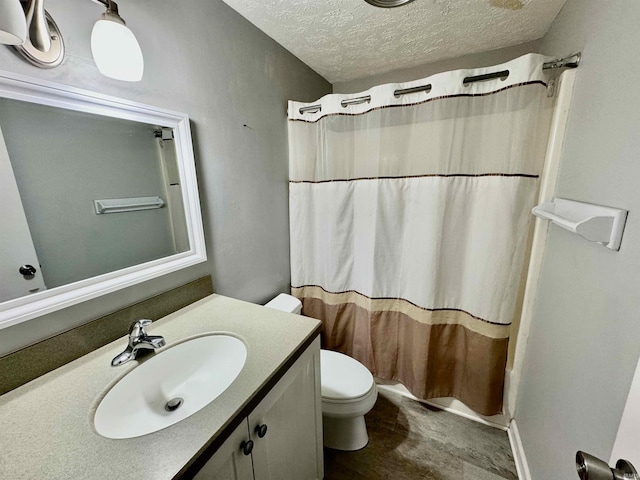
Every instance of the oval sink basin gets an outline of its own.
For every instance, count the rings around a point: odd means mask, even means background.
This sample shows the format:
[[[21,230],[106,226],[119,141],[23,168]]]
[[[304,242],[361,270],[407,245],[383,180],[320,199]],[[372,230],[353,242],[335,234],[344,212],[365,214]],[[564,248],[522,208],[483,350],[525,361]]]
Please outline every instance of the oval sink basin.
[[[224,392],[238,376],[246,361],[247,351],[243,342],[235,337],[221,334],[201,337],[186,341],[158,353],[123,377],[107,394],[97,408],[94,420],[96,431],[104,437],[118,439],[137,437],[163,429],[184,419],[200,410]]]

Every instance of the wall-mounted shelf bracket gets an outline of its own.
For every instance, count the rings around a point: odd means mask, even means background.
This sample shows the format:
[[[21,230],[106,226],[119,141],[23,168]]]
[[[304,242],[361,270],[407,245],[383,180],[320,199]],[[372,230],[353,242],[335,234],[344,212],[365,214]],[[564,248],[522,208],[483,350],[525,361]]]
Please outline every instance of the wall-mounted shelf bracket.
[[[600,243],[612,250],[619,250],[628,211],[620,209],[570,200],[557,198],[549,202],[543,203],[533,208],[532,213],[539,218],[552,221],[556,225],[579,235],[590,241]]]

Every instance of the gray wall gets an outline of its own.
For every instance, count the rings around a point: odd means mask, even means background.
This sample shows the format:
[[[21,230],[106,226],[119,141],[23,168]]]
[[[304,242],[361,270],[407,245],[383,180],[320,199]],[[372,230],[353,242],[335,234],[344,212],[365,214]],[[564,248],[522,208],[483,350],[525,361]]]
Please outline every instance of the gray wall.
[[[241,299],[260,302],[289,287],[288,211],[286,105],[288,99],[311,101],[331,91],[331,85],[219,0],[193,0],[189,2],[175,2],[168,0],[140,0],[120,3],[120,13],[135,33],[145,56],[145,75],[140,83],[129,83],[108,79],[98,73],[90,54],[90,36],[93,25],[104,9],[92,2],[73,0],[58,0],[46,6],[63,32],[69,54],[61,67],[51,70],[36,69],[16,56],[9,48],[0,45],[0,63],[2,69],[187,113],[191,116],[197,168],[209,260],[205,263],[3,330],[0,334],[0,355],[206,274],[213,274],[214,291]]]
[[[157,196],[167,202],[159,151],[153,125],[95,115],[8,99],[0,99],[0,121],[32,237],[46,286],[51,288],[175,254],[168,208],[103,215],[96,215],[93,200],[98,199]],[[20,259],[14,259],[19,264],[27,263]],[[9,256],[13,252],[1,252]]]
[[[333,85],[333,93],[354,93],[363,91],[380,84],[406,82],[426,77],[438,73],[452,70],[484,67],[506,62],[525,54],[539,51],[540,40],[537,40],[523,44],[485,52],[467,55],[460,57],[444,60],[406,69],[402,69],[345,82],[338,82]]]
[[[577,478],[573,460],[576,450],[583,449],[608,461],[640,349],[640,227],[638,213],[640,209],[640,164],[638,157],[640,150],[640,96],[636,92],[640,69],[637,53],[640,42],[640,1],[568,0],[540,46],[542,53],[561,56],[583,51],[583,64],[579,67],[558,180],[557,196],[628,209],[629,215],[620,251],[613,252],[554,226],[550,227],[516,415],[526,454],[535,480],[572,480]]]

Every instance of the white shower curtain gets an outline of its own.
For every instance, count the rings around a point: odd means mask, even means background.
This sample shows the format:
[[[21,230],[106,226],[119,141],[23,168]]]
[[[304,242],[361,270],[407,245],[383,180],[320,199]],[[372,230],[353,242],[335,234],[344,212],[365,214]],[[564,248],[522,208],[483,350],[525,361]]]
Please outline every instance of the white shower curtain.
[[[355,95],[329,95],[311,104],[289,102],[290,213],[292,293],[303,301],[303,313],[324,321],[323,346],[349,354],[364,363],[377,377],[400,381],[419,398],[456,397],[481,414],[490,415],[501,412],[508,340],[524,263],[527,237],[545,154],[553,102],[547,95],[547,79],[541,67],[546,58],[533,53],[496,67],[448,72],[410,83],[382,85]],[[465,84],[464,78],[508,69],[509,77]],[[394,96],[395,90],[431,84],[431,91]],[[369,95],[370,102],[342,107],[341,100]],[[300,113],[301,108],[320,104],[320,111]]]

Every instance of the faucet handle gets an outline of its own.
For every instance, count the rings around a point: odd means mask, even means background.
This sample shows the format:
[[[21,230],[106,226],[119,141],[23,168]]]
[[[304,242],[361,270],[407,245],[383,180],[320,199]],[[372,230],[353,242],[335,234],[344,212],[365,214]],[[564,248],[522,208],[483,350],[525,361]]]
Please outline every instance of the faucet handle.
[[[141,319],[132,323],[129,330],[129,336],[139,336],[146,335],[145,327],[146,327],[152,324],[152,320],[146,319]]]

